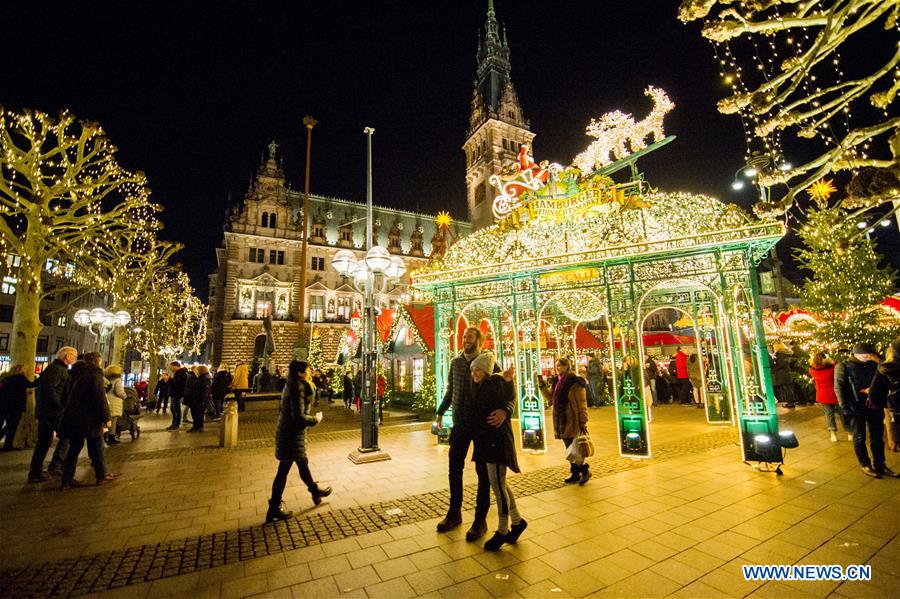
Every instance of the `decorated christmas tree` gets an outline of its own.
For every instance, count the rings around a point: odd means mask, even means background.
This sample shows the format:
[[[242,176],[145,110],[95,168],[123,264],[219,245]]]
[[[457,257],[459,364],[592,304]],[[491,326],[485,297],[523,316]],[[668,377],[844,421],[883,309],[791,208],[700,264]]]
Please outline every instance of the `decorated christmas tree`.
[[[312,335],[312,339],[310,344],[308,356],[308,364],[311,369],[322,369],[324,365],[324,359],[321,336],[320,336],[318,331],[314,330]]]
[[[807,222],[797,231],[804,245],[794,253],[801,265],[811,273],[802,287],[801,295],[806,308],[818,315],[822,325],[815,329],[814,340],[823,346],[845,351],[858,342],[870,342],[883,349],[898,332],[896,327],[879,326],[880,304],[893,290],[896,273],[889,267],[880,265],[881,259],[872,240],[857,228],[855,219],[848,219],[845,210],[828,202],[829,193],[817,194],[815,186],[809,191],[815,200],[807,214]]]

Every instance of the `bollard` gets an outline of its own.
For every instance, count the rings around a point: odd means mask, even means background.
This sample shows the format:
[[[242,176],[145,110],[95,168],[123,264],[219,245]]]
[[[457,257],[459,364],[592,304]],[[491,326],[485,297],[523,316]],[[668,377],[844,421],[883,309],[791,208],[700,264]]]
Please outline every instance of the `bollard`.
[[[220,431],[220,435],[219,446],[225,448],[233,448],[237,446],[238,442],[238,412],[236,402],[232,400],[227,402],[223,409],[223,416]]]

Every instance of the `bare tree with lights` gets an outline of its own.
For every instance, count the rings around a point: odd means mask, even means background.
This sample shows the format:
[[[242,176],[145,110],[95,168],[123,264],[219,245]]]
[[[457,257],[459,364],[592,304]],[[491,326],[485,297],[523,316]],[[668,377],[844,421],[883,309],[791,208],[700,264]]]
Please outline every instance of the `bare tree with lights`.
[[[752,164],[751,147],[771,158],[776,168],[760,169],[758,183],[763,188],[786,188],[783,194],[764,195],[754,210],[762,217],[781,216],[793,207],[797,194],[830,173],[850,172],[851,178],[842,207],[863,211],[900,197],[900,117],[890,110],[900,88],[898,73],[900,50],[885,32],[897,31],[900,18],[900,3],[892,0],[682,0],[678,17],[685,22],[703,19],[702,35],[713,43],[720,64],[721,76],[734,93],[717,104],[721,113],[742,115],[748,149],[748,164]],[[781,134],[792,132],[800,139],[791,141],[813,158],[795,166],[789,165],[781,149]],[[866,67],[861,70],[843,66],[842,53],[866,54]],[[889,43],[873,45],[879,34]],[[803,140],[813,140],[816,145],[804,145]]]
[[[126,170],[116,160],[116,150],[97,123],[78,120],[66,110],[55,117],[39,111],[25,110],[18,114],[0,107],[0,249],[19,255],[10,357],[13,363],[23,363],[29,376],[33,378],[37,338],[42,327],[39,317],[40,301],[49,294],[84,289],[113,291],[112,283],[122,264],[109,261],[110,247],[118,243],[130,248],[135,234],[152,233],[159,226],[155,216],[161,209],[149,202],[149,190],[143,173]],[[58,270],[63,282],[51,289],[45,286],[44,270]]]

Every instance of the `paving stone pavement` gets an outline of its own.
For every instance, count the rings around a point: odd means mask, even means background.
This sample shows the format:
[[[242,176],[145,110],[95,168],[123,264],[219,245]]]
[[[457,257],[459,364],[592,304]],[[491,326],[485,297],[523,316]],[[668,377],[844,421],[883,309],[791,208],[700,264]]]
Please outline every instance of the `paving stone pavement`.
[[[342,544],[359,549],[363,538],[371,539],[387,534],[378,545],[391,565],[383,564],[373,570],[371,579],[379,584],[367,588],[368,596],[375,596],[382,591],[398,592],[402,597],[408,587],[418,592],[427,587],[428,576],[415,577],[419,570],[413,562],[408,565],[413,568],[404,574],[403,584],[388,575],[390,570],[401,571],[410,560],[403,555],[406,549],[424,550],[410,540],[430,530],[432,538],[434,521],[446,511],[447,492],[440,486],[438,490],[396,497],[390,500],[305,514],[284,523],[251,526],[174,539],[169,542],[122,547],[115,550],[72,557],[48,563],[36,563],[0,572],[0,580],[5,581],[2,593],[7,596],[48,596],[77,595],[126,587],[138,594],[151,588],[164,589],[163,583],[178,585],[188,576],[201,574],[210,576],[230,566],[246,564],[245,573],[256,568],[252,564],[273,562],[285,566],[287,557],[299,555],[296,549],[323,546],[326,555]],[[698,427],[692,414],[672,408],[666,417],[675,416],[669,426],[687,431],[667,431],[662,424],[654,450],[654,459],[649,461],[625,460],[614,455],[607,443],[598,442],[598,457],[590,461],[597,480],[613,479],[618,475],[649,468],[658,469],[668,461],[683,461],[691,456],[701,458],[711,451],[727,455],[727,464],[732,467],[735,461],[735,431],[731,428]],[[528,500],[533,497],[571,491],[563,488],[561,480],[568,468],[554,466],[532,469],[525,474],[510,478],[510,485],[522,504],[529,507],[527,515],[550,514],[543,502],[538,506]],[[466,572],[490,573],[484,566],[467,562],[459,570],[443,571],[444,581],[449,574],[452,589],[460,584],[469,586],[456,590],[493,595],[492,587],[506,591],[517,590],[527,597],[523,589],[496,582],[511,580],[510,573],[500,574],[495,579],[466,579]],[[327,584],[336,584],[337,578],[343,571],[343,562],[336,560],[341,571],[329,573],[329,566],[323,562],[317,577],[307,568],[307,579],[298,583],[321,583],[322,596],[332,596]],[[677,489],[684,495],[696,500],[702,490],[698,473],[691,471],[696,477],[687,488]],[[814,409],[806,409],[790,415],[791,425],[798,425],[819,415]],[[538,521],[530,529],[544,536],[556,534],[556,528],[572,526],[571,518],[556,519],[556,527],[540,532]],[[737,481],[745,479],[755,482],[768,475],[756,473],[744,466],[739,466]],[[540,566],[549,575],[565,571],[558,568],[565,560],[562,556]],[[647,497],[629,499],[604,494],[607,500],[619,499],[611,506],[617,508],[638,501],[646,501]],[[471,560],[469,549],[478,546],[462,544],[453,562]],[[543,590],[555,597],[561,592],[577,595],[574,588],[552,587]],[[471,484],[466,487],[465,508],[472,508],[474,501],[474,488]],[[565,545],[555,546],[560,542],[551,538],[544,541],[554,552],[565,549]],[[630,531],[645,541],[647,531],[642,528]],[[357,573],[356,578],[362,580],[369,576],[367,571]],[[346,588],[354,587],[333,586],[336,596]],[[692,531],[697,543],[708,539]],[[425,439],[421,433],[410,433],[407,437]],[[290,594],[288,587],[283,587],[278,595]],[[513,573],[514,580],[521,582],[527,580]],[[653,551],[668,552],[662,544]],[[592,424],[592,435],[599,440],[597,432]],[[702,561],[709,553],[703,553],[696,558]],[[266,583],[264,590],[277,591]],[[672,583],[665,575],[655,574]],[[217,586],[226,595],[225,586]],[[369,553],[379,553],[369,546]],[[694,591],[705,591],[699,585]],[[672,507],[661,503],[656,507]],[[246,589],[257,588],[249,584]]]

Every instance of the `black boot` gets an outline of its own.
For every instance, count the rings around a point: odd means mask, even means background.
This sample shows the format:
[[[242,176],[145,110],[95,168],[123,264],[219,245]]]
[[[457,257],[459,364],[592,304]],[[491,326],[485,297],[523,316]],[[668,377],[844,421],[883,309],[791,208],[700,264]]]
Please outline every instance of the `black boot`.
[[[585,485],[592,476],[589,469],[589,465],[586,463],[581,465],[580,470],[581,479],[578,484],[582,486]]]
[[[486,517],[482,516],[476,515],[470,528],[466,533],[465,537],[467,542],[472,542],[479,539],[486,534],[487,530]]]
[[[266,516],[266,522],[269,523],[279,520],[285,520],[291,517],[293,512],[291,511],[283,511],[281,507],[282,503],[280,500],[277,502],[273,502],[270,498],[268,510]]]
[[[570,476],[564,480],[564,484],[573,484],[579,482],[581,477],[581,473],[579,465],[572,463],[570,466]]]
[[[457,510],[451,510],[446,514],[445,518],[438,523],[436,529],[438,533],[443,533],[455,528],[462,523],[461,513]]]
[[[323,488],[318,486],[314,489],[310,490],[311,495],[313,501],[315,505],[319,505],[323,497],[329,496],[332,492],[332,487],[325,487]]]

